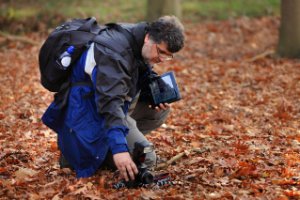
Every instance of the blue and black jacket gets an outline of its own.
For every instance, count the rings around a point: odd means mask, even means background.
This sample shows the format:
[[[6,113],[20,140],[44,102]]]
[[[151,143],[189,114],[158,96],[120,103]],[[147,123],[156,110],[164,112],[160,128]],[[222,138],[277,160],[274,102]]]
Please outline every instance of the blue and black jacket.
[[[43,122],[49,127],[58,133],[58,141],[59,147],[63,155],[75,170],[78,177],[88,177],[94,174],[101,165],[105,159],[108,151],[110,151],[114,154],[129,151],[125,137],[128,133],[128,127],[126,123],[126,115],[131,101],[136,97],[139,92],[139,78],[147,71],[148,67],[142,59],[142,55],[135,55],[130,43],[122,33],[112,29],[107,29],[101,32],[101,37],[107,45],[96,43],[92,43],[91,45],[74,65],[72,69],[71,81],[73,85],[70,89],[66,107],[62,108],[54,101],[47,109],[42,118]],[[142,49],[147,28],[147,23],[139,23],[137,24],[127,24],[122,26],[131,33],[134,39],[140,53]],[[75,84],[82,82],[90,82],[91,80],[92,84]]]

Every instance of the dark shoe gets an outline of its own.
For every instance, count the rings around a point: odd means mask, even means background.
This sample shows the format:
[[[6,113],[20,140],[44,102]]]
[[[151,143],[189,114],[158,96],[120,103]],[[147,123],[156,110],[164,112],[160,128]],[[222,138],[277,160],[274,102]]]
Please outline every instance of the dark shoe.
[[[61,153],[59,160],[59,164],[61,169],[64,168],[70,168],[72,170],[74,169],[72,167],[62,154]]]

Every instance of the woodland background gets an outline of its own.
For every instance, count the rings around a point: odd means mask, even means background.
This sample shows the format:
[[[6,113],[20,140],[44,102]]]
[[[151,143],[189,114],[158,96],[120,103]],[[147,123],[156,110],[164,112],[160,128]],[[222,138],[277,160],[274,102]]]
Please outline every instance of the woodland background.
[[[156,173],[169,172],[173,182],[172,186],[114,190],[110,187],[117,179],[114,173],[109,171],[99,171],[94,177],[77,180],[73,171],[66,169],[60,169],[58,163],[59,152],[56,143],[56,134],[41,123],[40,117],[53,99],[53,94],[44,89],[40,84],[37,58],[40,46],[50,31],[61,22],[74,17],[96,16],[99,22],[121,21],[134,22],[145,20],[147,2],[135,0],[125,1],[92,1],[67,0],[63,1],[1,0],[0,5],[0,169],[0,199],[185,199],[272,199],[283,200],[300,199],[300,63],[298,59],[281,58],[275,53],[278,45],[280,21],[280,0],[217,0],[213,1],[201,0],[186,0],[181,2],[182,20],[185,25],[187,42],[183,51],[177,54],[174,60],[159,66],[159,73],[171,70],[175,71],[183,100],[173,104],[171,116],[163,126],[147,137],[155,144],[159,158],[159,167],[176,156],[176,160],[163,167],[157,168]]]

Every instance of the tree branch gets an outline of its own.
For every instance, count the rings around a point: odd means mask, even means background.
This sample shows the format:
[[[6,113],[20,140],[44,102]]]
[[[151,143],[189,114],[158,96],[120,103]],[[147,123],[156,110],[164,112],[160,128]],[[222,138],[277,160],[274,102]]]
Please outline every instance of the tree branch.
[[[169,160],[163,163],[158,164],[156,168],[157,169],[161,169],[165,168],[181,158],[185,155],[187,155],[192,152],[199,153],[203,153],[209,150],[209,149],[204,148],[204,149],[195,148],[187,151],[185,151],[180,153],[176,155]]]
[[[29,38],[20,36],[13,35],[7,34],[9,33],[5,33],[1,31],[0,32],[0,36],[1,36],[7,39],[8,40],[14,41],[18,41],[24,43],[26,43],[32,45],[40,45],[40,42],[37,42]]]
[[[11,153],[6,153],[5,155],[0,158],[0,162],[6,158],[13,155],[22,154],[21,152],[9,152]]]
[[[251,58],[247,59],[246,58],[246,62],[252,62],[266,57],[275,53],[275,51],[273,50],[268,50]]]

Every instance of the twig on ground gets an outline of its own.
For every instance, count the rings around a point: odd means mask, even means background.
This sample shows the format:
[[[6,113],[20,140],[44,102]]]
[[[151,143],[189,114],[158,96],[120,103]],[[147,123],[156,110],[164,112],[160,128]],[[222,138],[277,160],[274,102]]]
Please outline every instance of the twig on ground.
[[[29,38],[22,36],[11,35],[7,33],[5,33],[1,31],[0,32],[0,36],[1,36],[7,39],[8,40],[14,41],[18,41],[24,43],[26,43],[32,45],[40,45],[40,42],[37,42]]]
[[[162,169],[170,165],[181,158],[185,155],[187,155],[192,152],[199,153],[203,153],[209,150],[209,149],[204,148],[204,149],[195,148],[187,151],[185,151],[180,153],[176,155],[169,160],[163,163],[158,164],[156,168],[157,169]]]
[[[246,62],[253,62],[260,59],[264,58],[275,53],[275,51],[273,50],[268,50],[251,58],[247,59],[246,58]]]
[[[27,154],[28,153],[24,153],[17,151],[18,152],[13,152],[7,153],[3,156],[0,158],[0,162],[6,158],[13,155],[23,154]]]

